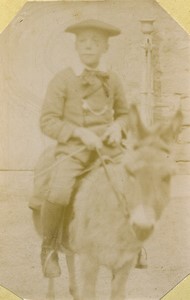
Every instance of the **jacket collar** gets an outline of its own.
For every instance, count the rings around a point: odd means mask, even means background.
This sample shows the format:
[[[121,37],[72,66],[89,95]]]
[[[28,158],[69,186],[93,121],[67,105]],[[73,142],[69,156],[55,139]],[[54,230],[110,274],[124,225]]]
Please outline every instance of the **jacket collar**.
[[[83,64],[79,61],[79,62],[72,66],[73,69],[76,76],[80,76],[83,72],[85,69],[90,70],[105,72],[107,72],[108,71],[106,67],[105,63],[101,62],[98,67],[94,69],[90,68],[87,66]]]

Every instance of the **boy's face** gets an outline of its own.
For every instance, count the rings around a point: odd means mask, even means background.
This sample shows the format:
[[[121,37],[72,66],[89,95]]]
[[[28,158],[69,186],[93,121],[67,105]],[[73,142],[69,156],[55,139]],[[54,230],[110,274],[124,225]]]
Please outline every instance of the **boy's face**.
[[[105,53],[108,47],[108,38],[106,35],[99,31],[94,29],[85,29],[78,33],[76,37],[76,49],[82,62],[86,65],[92,68],[93,68],[97,67],[100,61],[101,56]]]

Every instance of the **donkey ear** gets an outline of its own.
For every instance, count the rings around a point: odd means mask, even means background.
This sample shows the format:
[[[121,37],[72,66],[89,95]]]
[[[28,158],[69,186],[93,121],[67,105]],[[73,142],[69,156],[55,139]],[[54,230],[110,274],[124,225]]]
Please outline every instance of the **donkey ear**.
[[[172,118],[168,126],[161,127],[160,137],[167,142],[174,142],[176,140],[181,128],[183,120],[183,115],[181,111],[179,109],[174,116]]]
[[[147,136],[149,132],[147,128],[146,129],[140,117],[140,115],[136,105],[134,104],[133,103],[130,107],[129,112],[129,118],[128,116],[129,122],[129,128],[133,134],[137,139],[143,139]]]

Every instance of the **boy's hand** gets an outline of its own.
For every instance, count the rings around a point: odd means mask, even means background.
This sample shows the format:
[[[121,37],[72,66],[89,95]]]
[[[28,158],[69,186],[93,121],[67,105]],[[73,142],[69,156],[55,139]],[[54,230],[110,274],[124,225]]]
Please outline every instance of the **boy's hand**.
[[[107,143],[107,144],[111,146],[115,146],[120,144],[122,139],[122,135],[121,126],[117,123],[116,122],[114,123],[108,127],[108,128],[104,134],[102,138],[102,141]]]
[[[103,145],[101,140],[95,133],[90,130],[86,128],[81,127],[77,127],[74,131],[73,136],[78,138],[86,145],[89,150],[100,149],[101,149]]]

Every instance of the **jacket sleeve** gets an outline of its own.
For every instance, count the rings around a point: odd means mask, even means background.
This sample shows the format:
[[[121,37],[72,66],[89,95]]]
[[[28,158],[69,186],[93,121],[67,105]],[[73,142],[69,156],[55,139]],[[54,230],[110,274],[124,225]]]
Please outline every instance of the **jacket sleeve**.
[[[71,138],[75,125],[70,123],[64,119],[64,106],[66,98],[66,88],[63,74],[59,73],[50,81],[47,89],[44,102],[42,108],[40,120],[40,127],[43,133],[48,136],[56,140],[60,143],[65,143]]]
[[[121,82],[117,76],[114,76],[114,110],[115,122],[120,124],[122,130],[125,135],[127,134],[128,128],[128,104],[125,95],[123,87],[121,83]]]

